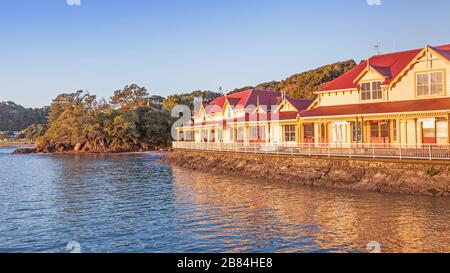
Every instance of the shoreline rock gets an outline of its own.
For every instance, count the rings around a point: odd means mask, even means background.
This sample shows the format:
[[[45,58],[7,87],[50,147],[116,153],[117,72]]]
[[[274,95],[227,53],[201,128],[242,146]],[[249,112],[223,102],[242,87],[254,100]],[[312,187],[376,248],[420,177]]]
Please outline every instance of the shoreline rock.
[[[46,154],[50,155],[55,154],[81,155],[98,154],[136,154],[149,153],[156,152],[165,153],[171,150],[164,149],[146,150],[136,151],[132,151],[110,152],[88,152],[77,150],[79,151],[75,150],[57,151],[51,152],[40,151],[39,149],[35,148],[20,148],[15,150],[11,153],[14,155],[37,154]]]
[[[36,153],[36,149],[34,148],[21,148],[17,149],[11,154],[15,155],[32,154]]]
[[[195,151],[176,151],[165,153],[160,162],[169,163],[187,169],[204,171],[227,175],[257,178],[265,178],[290,182],[305,185],[365,191],[392,193],[399,193],[413,195],[442,196],[450,196],[450,163],[382,160],[346,159],[312,158],[300,157],[228,153],[218,153]]]

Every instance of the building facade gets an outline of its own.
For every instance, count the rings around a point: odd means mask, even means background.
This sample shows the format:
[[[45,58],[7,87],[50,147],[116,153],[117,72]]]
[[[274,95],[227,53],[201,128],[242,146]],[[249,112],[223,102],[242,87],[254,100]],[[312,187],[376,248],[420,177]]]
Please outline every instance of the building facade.
[[[224,143],[267,143],[282,144],[286,143],[343,144],[364,144],[368,143],[413,145],[424,144],[450,144],[450,92],[448,85],[450,78],[450,45],[434,47],[429,46],[419,49],[373,56],[338,78],[326,84],[316,92],[318,98],[314,101],[289,98],[275,92],[254,89],[221,97],[206,105],[202,105],[190,123],[177,129],[180,141]]]
[[[202,105],[197,113],[195,113],[190,123],[182,127],[177,128],[179,141],[184,141],[200,143],[241,143],[245,144],[256,143],[297,143],[301,141],[299,124],[301,111],[306,110],[313,102],[309,100],[288,98],[277,92],[254,89],[250,89],[245,91],[221,97],[208,104]]]

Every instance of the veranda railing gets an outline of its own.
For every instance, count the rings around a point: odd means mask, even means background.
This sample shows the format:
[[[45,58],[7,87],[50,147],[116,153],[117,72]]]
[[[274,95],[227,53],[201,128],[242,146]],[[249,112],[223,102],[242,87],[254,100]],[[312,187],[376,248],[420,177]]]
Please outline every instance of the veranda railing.
[[[297,156],[311,156],[361,158],[382,158],[405,159],[447,160],[450,160],[450,145],[426,144],[341,144],[325,143],[321,144],[305,143],[280,144],[268,143],[207,143],[185,142],[173,142],[173,148],[179,149],[202,150],[207,151],[230,152],[244,153],[288,155]]]

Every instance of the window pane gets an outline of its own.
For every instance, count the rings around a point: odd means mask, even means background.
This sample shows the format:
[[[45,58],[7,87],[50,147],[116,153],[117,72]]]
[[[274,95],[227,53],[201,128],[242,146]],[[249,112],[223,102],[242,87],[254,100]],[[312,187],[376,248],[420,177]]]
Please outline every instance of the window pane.
[[[296,126],[294,125],[285,125],[284,128],[284,138],[286,142],[295,142],[296,140]]]
[[[362,126],[361,122],[355,123],[357,122],[351,122],[352,134],[352,141],[355,142],[361,142],[362,138]]]
[[[429,75],[428,73],[425,73],[421,74],[417,74],[417,84],[416,88],[417,92],[417,96],[420,96],[429,95]]]
[[[431,95],[435,95],[442,94],[443,92],[443,76],[442,72],[435,72],[430,74],[432,75],[430,76],[431,80],[430,93]]]
[[[361,100],[370,100],[371,98],[371,84],[369,83],[362,83],[360,87],[361,89]]]
[[[427,86],[417,86],[417,96],[421,96],[428,95],[429,91],[429,87]]]
[[[259,139],[266,139],[266,127],[264,126],[260,126],[259,129]]]
[[[250,130],[250,138],[251,140],[255,140],[259,138],[258,137],[257,127],[251,127]]]
[[[371,137],[377,138],[378,136],[379,138],[379,128],[378,123],[371,123]]]
[[[389,137],[389,126],[387,122],[383,122],[380,124],[381,130],[381,137],[385,138]]]
[[[304,132],[305,138],[314,138],[314,124],[305,124],[304,127]]]
[[[441,84],[442,82],[442,72],[433,72],[435,73],[431,73],[431,83],[433,84],[437,84],[437,83]]]
[[[372,85],[372,99],[381,99],[382,97],[382,93],[381,86],[382,82],[378,81],[379,82],[373,82]]]

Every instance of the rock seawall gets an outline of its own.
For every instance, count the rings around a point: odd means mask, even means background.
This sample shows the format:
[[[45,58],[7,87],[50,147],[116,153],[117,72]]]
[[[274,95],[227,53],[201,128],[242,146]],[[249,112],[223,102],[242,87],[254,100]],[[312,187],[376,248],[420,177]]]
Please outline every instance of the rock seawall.
[[[280,180],[307,185],[379,192],[411,194],[412,195],[450,196],[450,163],[444,162],[433,162],[378,160],[349,159],[311,158],[283,156],[209,152],[176,150],[165,154],[161,161],[165,163],[170,163],[183,168],[229,175]]]

